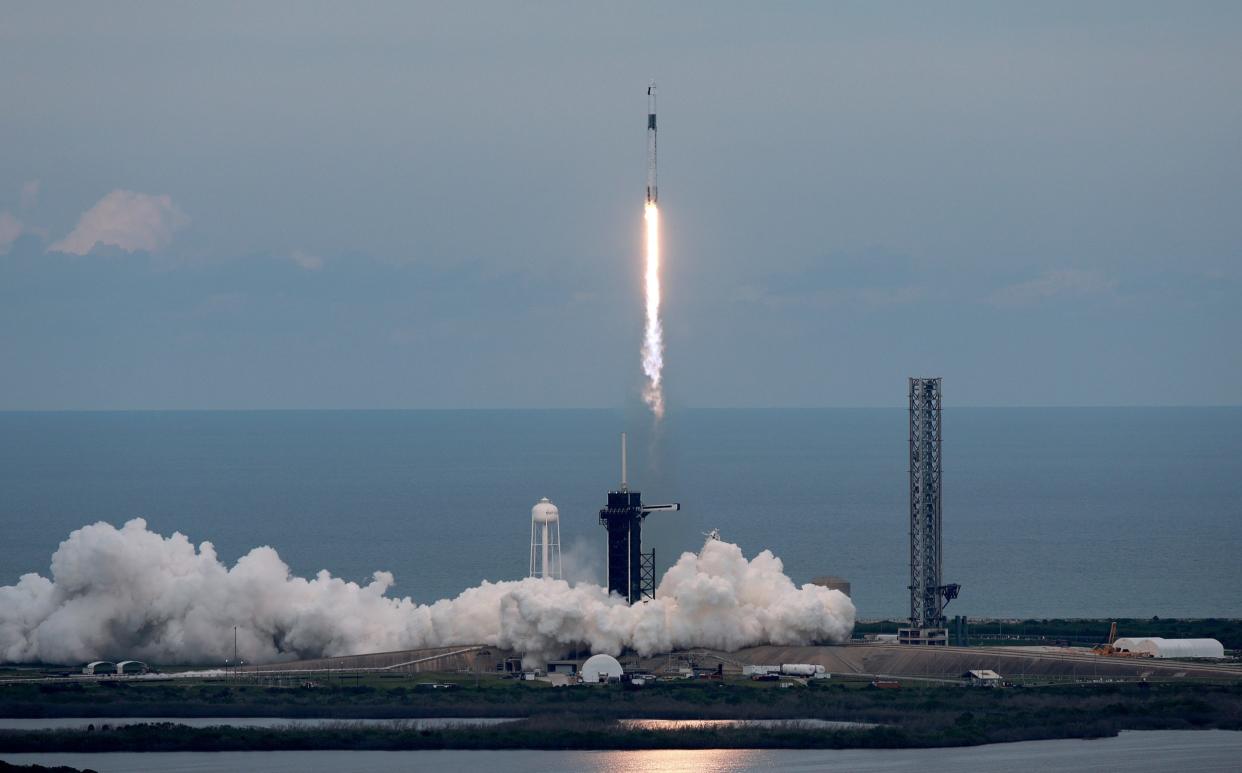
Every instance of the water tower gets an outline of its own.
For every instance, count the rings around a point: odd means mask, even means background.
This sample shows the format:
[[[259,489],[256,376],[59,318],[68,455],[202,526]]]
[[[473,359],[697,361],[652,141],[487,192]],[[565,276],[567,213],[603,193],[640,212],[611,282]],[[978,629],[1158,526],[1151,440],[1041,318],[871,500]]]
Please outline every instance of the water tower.
[[[559,512],[556,506],[544,496],[532,509],[531,534],[530,568],[529,577],[562,579],[562,571],[559,532]]]

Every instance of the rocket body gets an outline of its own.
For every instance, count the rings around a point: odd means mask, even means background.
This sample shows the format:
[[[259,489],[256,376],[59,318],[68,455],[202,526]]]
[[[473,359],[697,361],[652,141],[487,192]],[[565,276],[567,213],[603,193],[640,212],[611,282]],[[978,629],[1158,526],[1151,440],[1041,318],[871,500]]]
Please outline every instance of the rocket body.
[[[647,151],[647,173],[646,204],[651,205],[657,204],[658,199],[657,172],[657,130],[656,107],[656,85],[654,81],[649,84],[648,93]]]

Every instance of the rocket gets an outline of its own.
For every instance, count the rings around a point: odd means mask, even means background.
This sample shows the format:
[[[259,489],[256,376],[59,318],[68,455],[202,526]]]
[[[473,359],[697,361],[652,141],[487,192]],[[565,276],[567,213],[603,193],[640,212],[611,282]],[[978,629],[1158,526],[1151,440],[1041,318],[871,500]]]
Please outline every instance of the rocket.
[[[654,80],[649,84],[648,91],[647,151],[647,176],[646,199],[647,205],[655,205],[658,200],[657,173],[657,134],[656,111],[656,85]]]

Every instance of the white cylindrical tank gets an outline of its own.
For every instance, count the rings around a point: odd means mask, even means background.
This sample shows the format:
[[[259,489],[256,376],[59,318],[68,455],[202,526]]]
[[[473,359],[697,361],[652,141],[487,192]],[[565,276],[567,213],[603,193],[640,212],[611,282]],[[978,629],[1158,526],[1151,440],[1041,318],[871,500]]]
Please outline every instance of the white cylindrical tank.
[[[819,665],[805,664],[782,664],[780,668],[780,674],[788,676],[801,676],[808,677],[825,672],[824,667]]]
[[[596,683],[613,679],[619,679],[623,674],[623,668],[617,659],[607,654],[598,654],[592,656],[583,663],[580,673],[584,683]]]

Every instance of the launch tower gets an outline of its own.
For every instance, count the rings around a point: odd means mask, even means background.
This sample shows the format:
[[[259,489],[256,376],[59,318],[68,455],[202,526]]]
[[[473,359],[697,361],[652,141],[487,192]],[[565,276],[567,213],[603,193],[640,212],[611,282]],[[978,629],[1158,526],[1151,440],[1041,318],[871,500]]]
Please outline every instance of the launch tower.
[[[960,586],[956,584],[942,584],[941,527],[941,378],[909,378],[910,584],[911,603],[910,628],[899,629],[899,642],[904,644],[947,645],[947,629],[943,610],[947,603],[957,597]]]
[[[642,552],[641,537],[642,522],[649,513],[663,511],[680,511],[680,503],[660,505],[643,505],[640,492],[629,490],[627,482],[626,435],[622,433],[621,484],[617,490],[608,492],[607,506],[599,511],[599,523],[607,529],[607,579],[609,591],[626,599],[630,604],[655,597],[655,570],[654,549],[647,553]]]

